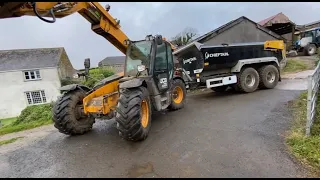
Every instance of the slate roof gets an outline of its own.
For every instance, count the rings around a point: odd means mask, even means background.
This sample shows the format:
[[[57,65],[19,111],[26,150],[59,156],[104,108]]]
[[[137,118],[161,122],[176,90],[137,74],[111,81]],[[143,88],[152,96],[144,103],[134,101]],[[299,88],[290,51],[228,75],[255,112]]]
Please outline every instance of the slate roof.
[[[107,57],[101,61],[99,62],[99,66],[104,65],[109,65],[120,64],[124,64],[125,62],[125,56],[110,56],[112,57]]]
[[[47,48],[27,49],[5,50],[0,50],[0,71],[20,70],[27,69],[43,68],[52,67],[57,67],[62,53],[65,49],[63,47],[60,47],[56,48]]]

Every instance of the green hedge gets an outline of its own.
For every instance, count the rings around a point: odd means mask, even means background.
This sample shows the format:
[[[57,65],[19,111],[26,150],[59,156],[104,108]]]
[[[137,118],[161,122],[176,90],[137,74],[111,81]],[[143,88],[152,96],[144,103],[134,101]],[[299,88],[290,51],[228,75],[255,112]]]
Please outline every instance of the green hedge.
[[[89,76],[90,76],[87,80],[71,79],[65,79],[61,80],[61,85],[63,86],[71,84],[82,84],[87,86],[91,88],[97,83],[101,80],[110,76],[114,75],[114,71],[112,69],[103,67],[98,67],[100,68],[93,68],[89,70]],[[81,78],[83,78],[82,76]]]

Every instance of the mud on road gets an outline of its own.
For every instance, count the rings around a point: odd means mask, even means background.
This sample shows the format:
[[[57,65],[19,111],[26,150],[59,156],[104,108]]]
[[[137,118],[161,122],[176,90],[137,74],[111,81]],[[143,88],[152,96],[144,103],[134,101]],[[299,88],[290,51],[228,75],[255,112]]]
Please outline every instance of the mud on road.
[[[155,114],[149,137],[144,142],[134,143],[121,140],[116,129],[115,121],[97,121],[92,131],[82,136],[70,137],[59,133],[51,126],[43,127],[41,136],[29,136],[14,143],[0,147],[0,177],[300,177],[304,175],[303,171],[290,157],[286,151],[283,135],[290,124],[291,117],[287,107],[287,102],[298,96],[301,91],[293,90],[273,89],[271,90],[261,90],[248,94],[238,94],[231,92],[218,94],[208,91],[189,95],[185,108],[178,111]]]

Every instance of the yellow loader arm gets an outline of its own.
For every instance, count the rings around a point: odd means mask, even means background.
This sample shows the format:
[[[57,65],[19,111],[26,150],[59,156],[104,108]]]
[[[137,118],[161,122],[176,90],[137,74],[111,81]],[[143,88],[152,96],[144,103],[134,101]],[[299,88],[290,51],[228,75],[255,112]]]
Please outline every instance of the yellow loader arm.
[[[62,18],[77,12],[87,20],[91,23],[91,29],[96,33],[104,37],[124,54],[126,53],[127,45],[124,44],[124,41],[129,39],[126,35],[120,28],[119,22],[111,16],[108,12],[110,6],[105,9],[97,2],[5,2],[0,4],[0,19],[7,18],[11,18],[25,16],[36,16],[48,23],[54,23],[57,18]]]

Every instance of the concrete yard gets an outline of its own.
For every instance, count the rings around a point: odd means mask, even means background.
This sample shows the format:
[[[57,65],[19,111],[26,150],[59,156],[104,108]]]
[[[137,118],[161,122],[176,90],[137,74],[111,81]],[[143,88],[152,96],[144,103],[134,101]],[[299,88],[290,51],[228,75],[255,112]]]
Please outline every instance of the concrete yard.
[[[138,143],[127,142],[119,138],[114,120],[108,121],[98,121],[90,133],[75,137],[69,137],[60,133],[51,125],[19,133],[15,136],[26,136],[11,144],[0,146],[0,177],[304,177],[304,171],[287,153],[283,137],[291,122],[291,116],[288,110],[288,102],[298,96],[301,90],[306,88],[297,81],[284,79],[274,90],[261,90],[248,94],[242,94],[230,92],[219,94],[208,91],[188,95],[186,107],[178,111],[155,114],[150,134],[146,141]],[[13,137],[14,133],[1,137],[1,139]],[[301,83],[306,82],[300,79]],[[284,84],[292,84],[288,86]]]

